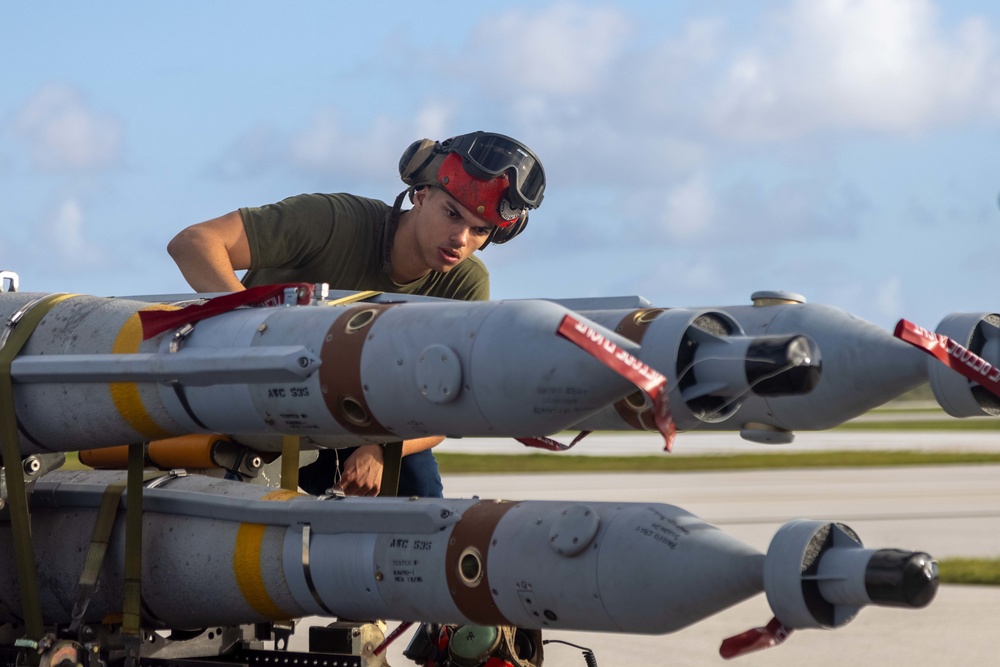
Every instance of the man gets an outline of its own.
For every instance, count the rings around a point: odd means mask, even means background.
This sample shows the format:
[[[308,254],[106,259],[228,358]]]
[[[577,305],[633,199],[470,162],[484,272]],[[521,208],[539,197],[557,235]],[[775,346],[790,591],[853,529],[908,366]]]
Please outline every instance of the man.
[[[539,206],[545,187],[544,171],[536,156],[522,143],[500,134],[476,132],[437,142],[429,140],[414,142],[404,153],[399,162],[400,177],[408,186],[391,207],[383,202],[345,194],[300,195],[269,206],[242,209],[190,227],[173,238],[167,248],[190,285],[199,292],[236,291],[259,285],[289,282],[328,283],[332,289],[395,292],[467,300],[489,299],[489,275],[484,265],[473,253],[491,243],[504,243],[518,235],[527,224],[528,210]],[[377,495],[384,461],[381,445],[366,445],[347,451],[322,451],[317,462],[301,469],[300,486],[311,493],[320,493],[337,483],[348,495]],[[441,482],[431,448],[444,439],[437,436],[404,441],[399,493],[407,496],[442,497]],[[405,196],[411,199],[412,209],[399,211]],[[234,271],[248,269],[241,282]]]

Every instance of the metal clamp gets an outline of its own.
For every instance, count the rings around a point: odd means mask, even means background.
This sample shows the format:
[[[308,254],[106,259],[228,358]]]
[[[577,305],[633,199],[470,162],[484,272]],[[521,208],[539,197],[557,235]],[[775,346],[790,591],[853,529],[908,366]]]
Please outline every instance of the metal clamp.
[[[184,469],[173,469],[165,474],[155,478],[146,483],[145,488],[150,489],[161,487],[179,478],[188,476],[188,472]]]
[[[306,584],[314,600],[320,608],[330,616],[336,616],[336,614],[325,605],[318,592],[315,587],[311,573],[310,562],[311,530],[310,524],[306,523],[302,525],[302,564],[303,572]]]
[[[19,288],[19,278],[18,274],[12,271],[0,270],[0,291],[7,292],[17,292]]]
[[[194,325],[191,323],[187,323],[175,332],[168,347],[170,353],[175,353],[179,351],[187,338],[194,330]]]

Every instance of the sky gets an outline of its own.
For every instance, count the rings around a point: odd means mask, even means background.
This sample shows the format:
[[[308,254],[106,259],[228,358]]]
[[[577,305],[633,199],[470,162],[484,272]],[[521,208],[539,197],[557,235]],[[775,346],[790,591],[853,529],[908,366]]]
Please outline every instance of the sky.
[[[949,312],[1000,310],[996,286],[1000,269],[1000,5],[987,1],[899,0],[679,1],[369,2],[40,2],[6,6],[0,58],[0,268],[19,273],[21,291],[127,295],[189,291],[164,247],[180,229],[246,206],[262,205],[305,192],[348,192],[390,201],[404,188],[396,171],[400,155],[412,141],[486,129],[516,137],[532,148],[544,164],[548,183],[544,201],[516,241],[484,250],[495,299],[641,295],[659,307],[744,305],[757,290],[786,290],[890,328],[902,317],[932,328]]]

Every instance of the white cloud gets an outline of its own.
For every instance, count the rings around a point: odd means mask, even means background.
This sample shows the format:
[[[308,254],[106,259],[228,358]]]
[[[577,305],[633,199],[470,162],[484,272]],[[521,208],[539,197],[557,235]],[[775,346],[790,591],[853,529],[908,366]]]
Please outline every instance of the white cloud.
[[[614,72],[613,65],[625,47],[632,30],[631,20],[621,11],[612,7],[586,7],[560,1],[539,11],[516,9],[483,22],[472,36],[474,48],[478,53],[478,67],[484,62],[492,63],[488,81],[494,95],[512,100],[521,96],[539,93],[546,95],[573,95],[595,90]]]
[[[82,170],[114,166],[121,161],[123,146],[123,130],[119,121],[111,116],[93,111],[78,91],[68,86],[58,85],[46,85],[28,101],[16,116],[13,126],[14,133],[28,143],[30,158],[36,166],[49,169]]]
[[[397,164],[402,153],[413,141],[424,138],[444,139],[456,131],[452,126],[453,109],[447,105],[436,101],[430,101],[416,111],[411,121],[404,121],[385,115],[373,118],[370,125],[359,133],[342,121],[340,112],[334,108],[323,109],[317,113],[306,127],[291,138],[288,152],[289,160],[294,167],[331,176],[382,182],[398,179]]]
[[[416,113],[413,131],[413,140],[425,138],[437,140],[444,139],[454,134],[457,129],[453,127],[455,107],[436,100],[430,100]]]
[[[782,139],[825,128],[913,133],[932,125],[999,110],[995,91],[1000,80],[993,37],[982,19],[966,18],[952,31],[946,30],[930,0],[798,0],[772,27],[772,33],[735,57],[719,87],[713,115],[714,126],[721,134],[759,140]]]
[[[103,251],[86,237],[83,207],[78,200],[71,198],[64,201],[54,210],[43,224],[45,236],[48,240],[46,248],[54,252],[56,256],[64,265],[68,262],[69,268],[77,267],[100,266],[105,260]]]

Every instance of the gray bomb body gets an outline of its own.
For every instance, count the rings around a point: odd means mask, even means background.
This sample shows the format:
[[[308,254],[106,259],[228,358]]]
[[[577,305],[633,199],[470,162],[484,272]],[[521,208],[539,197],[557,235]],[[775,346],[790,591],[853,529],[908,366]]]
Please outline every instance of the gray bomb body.
[[[854,533],[844,525],[797,519],[780,528],[765,556],[679,507],[658,503],[420,499],[319,498],[242,483],[197,475],[161,478],[144,491],[142,607],[146,626],[187,629],[296,618],[309,615],[636,633],[672,633],[765,590],[777,618],[788,627],[839,627],[869,603],[921,608],[932,600],[937,587],[936,563],[924,553],[864,549]],[[123,478],[124,472],[53,472],[37,482],[30,496],[44,622],[69,623],[89,539],[105,489]],[[124,563],[124,511],[118,511],[97,589],[82,620],[95,624],[121,612]],[[21,602],[15,577],[0,578],[0,619],[12,622]],[[14,571],[9,525],[0,526],[0,567]]]
[[[634,386],[555,333],[567,309],[546,301],[413,303],[400,307],[384,304],[336,308],[322,306],[240,309],[199,322],[185,338],[175,339],[172,331],[142,342],[136,312],[157,307],[140,301],[80,296],[61,302],[42,320],[12,365],[23,454],[118,445],[198,432],[215,432],[239,436],[260,449],[279,449],[281,433],[304,436],[306,446],[342,446],[444,433],[458,435],[535,435],[556,433],[632,391]],[[240,367],[272,351],[282,351],[258,377],[274,379],[248,382]],[[5,319],[40,295],[0,294],[0,317]],[[214,356],[225,357],[231,370],[208,381],[202,366]],[[611,332],[601,332],[623,349],[638,353],[638,347]],[[100,366],[120,369],[119,382],[92,372]]]
[[[792,430],[820,430],[834,427],[928,382],[928,357],[880,327],[831,306],[801,303],[778,303],[698,309],[650,309],[582,311],[583,316],[641,343],[649,363],[671,378],[671,409],[680,430],[740,430],[748,439],[778,442],[790,440]],[[747,377],[747,355],[741,350],[725,350],[742,341],[788,335],[804,335],[814,342],[821,356],[816,384],[809,392],[768,394],[759,391]],[[582,430],[652,429],[647,405],[640,401],[621,401],[575,426]],[[701,394],[691,390],[691,378],[696,389],[701,366],[724,367],[732,377],[741,378],[716,391],[717,401],[707,409]],[[693,352],[662,357],[665,340],[678,341]],[[686,328],[688,333],[678,336],[676,331]],[[684,375],[692,375],[685,388]]]
[[[324,500],[203,476],[180,477],[144,493],[143,608],[148,625],[184,629],[314,615],[507,625],[619,632],[662,633],[678,630],[763,590],[763,555],[680,508],[664,504],[528,501],[365,499]],[[68,623],[86,550],[77,546],[87,544],[104,488],[123,474],[90,471],[50,474],[38,482],[30,498],[45,622]],[[121,612],[124,511],[119,512],[98,588],[84,618],[91,623]],[[21,606],[15,579],[0,579],[0,615]],[[0,566],[13,571],[9,527],[5,525],[0,542]]]

